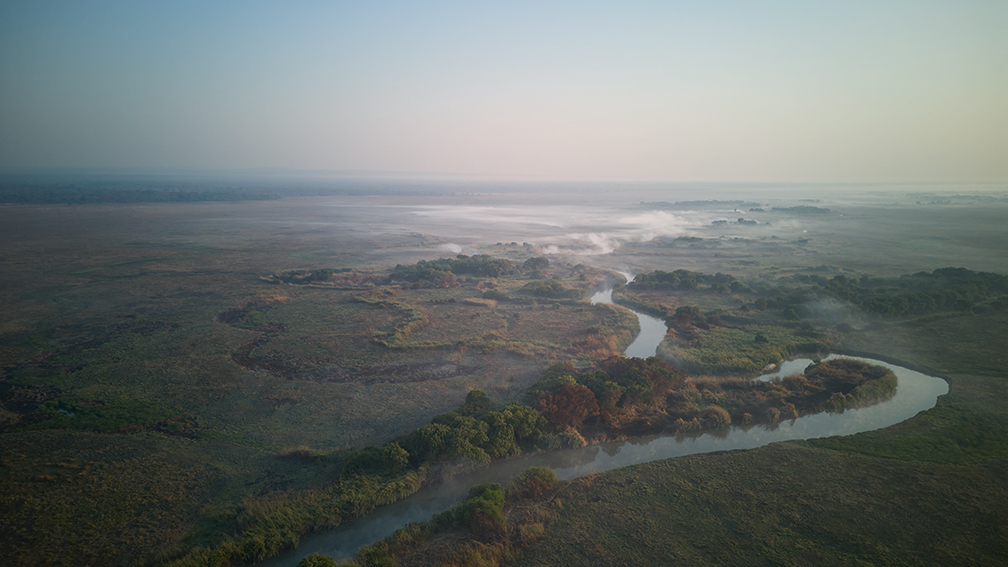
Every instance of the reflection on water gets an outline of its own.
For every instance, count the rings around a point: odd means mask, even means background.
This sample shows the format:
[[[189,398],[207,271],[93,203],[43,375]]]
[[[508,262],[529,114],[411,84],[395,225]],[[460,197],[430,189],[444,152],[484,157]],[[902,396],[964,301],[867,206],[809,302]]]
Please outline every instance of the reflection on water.
[[[763,381],[768,381],[790,375],[803,373],[807,366],[814,363],[814,360],[802,358],[782,362],[777,368],[770,372],[760,376],[756,379]]]
[[[666,335],[668,328],[663,320],[634,311],[640,321],[640,333],[630,345],[626,349],[625,354],[630,357],[637,357],[644,358],[655,356],[657,348]]]
[[[377,510],[365,517],[342,525],[335,529],[306,538],[300,547],[261,564],[269,566],[293,565],[310,553],[321,553],[339,559],[353,557],[360,546],[378,541],[411,522],[424,521],[464,498],[470,487],[483,482],[507,483],[531,465],[552,467],[561,479],[569,479],[641,463],[685,455],[715,451],[756,448],[772,442],[845,435],[882,428],[901,422],[935,405],[938,397],[948,392],[948,385],[944,380],[880,361],[861,358],[860,360],[890,368],[899,379],[896,394],[889,400],[869,407],[847,410],[841,413],[823,413],[806,416],[772,426],[729,427],[719,431],[690,436],[657,436],[527,456],[497,463],[486,469],[473,472],[436,487],[427,488],[408,498]],[[806,366],[812,361],[804,359],[793,363]]]
[[[640,333],[624,352],[627,356],[644,358],[655,356],[657,348],[666,335],[668,328],[664,321],[660,319],[630,309],[638,317],[640,326]],[[608,288],[591,295],[591,303],[612,303],[612,288]],[[633,278],[628,274],[624,274],[630,282]]]
[[[592,304],[599,303],[612,303],[612,296],[613,288],[609,288],[597,292],[592,295],[590,299]]]

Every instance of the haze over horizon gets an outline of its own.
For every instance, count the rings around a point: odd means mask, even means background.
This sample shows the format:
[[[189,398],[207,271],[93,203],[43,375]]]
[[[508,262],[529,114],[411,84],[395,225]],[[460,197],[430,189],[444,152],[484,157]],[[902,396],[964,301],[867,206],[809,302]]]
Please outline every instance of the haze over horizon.
[[[996,1],[954,2],[706,3],[666,2],[475,5],[451,2],[278,5],[242,2],[151,4],[12,1],[0,5],[0,170],[263,171],[395,173],[427,177],[618,181],[1007,181],[1008,171],[1008,4]]]

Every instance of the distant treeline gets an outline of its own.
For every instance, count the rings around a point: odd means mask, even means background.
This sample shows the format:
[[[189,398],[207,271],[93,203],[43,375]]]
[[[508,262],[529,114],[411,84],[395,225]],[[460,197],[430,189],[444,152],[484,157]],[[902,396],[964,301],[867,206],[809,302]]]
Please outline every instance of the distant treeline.
[[[721,273],[711,275],[684,269],[680,269],[672,272],[667,272],[659,270],[649,273],[638,274],[627,287],[632,290],[639,289],[643,290],[652,289],[687,290],[694,290],[699,289],[704,285],[717,292],[740,292],[749,290],[744,284],[733,276]]]
[[[62,204],[129,203],[229,201],[270,200],[292,197],[392,195],[442,195],[448,192],[445,187],[422,181],[386,179],[332,179],[290,176],[262,176],[245,174],[225,175],[192,175],[94,174],[90,173],[72,174],[0,174],[0,203],[13,204]]]
[[[108,187],[48,186],[20,185],[22,186],[0,186],[0,203],[13,204],[84,204],[107,203],[144,203],[267,200],[280,199],[279,194],[233,189],[214,189],[202,190],[180,189],[151,189]]]
[[[773,207],[772,210],[776,212],[780,212],[799,215],[822,215],[829,214],[831,211],[827,208],[822,208],[813,206],[801,205],[802,206],[786,207]]]
[[[816,274],[800,274],[789,277],[780,287],[770,289],[754,284],[760,291],[755,292],[742,282],[727,274],[706,274],[682,269],[669,272],[658,270],[637,276],[627,287],[630,291],[655,289],[684,291],[708,289],[720,293],[758,293],[764,297],[755,300],[750,306],[756,310],[781,309],[787,319],[801,319],[815,316],[811,303],[826,298],[840,300],[867,312],[885,316],[923,315],[943,311],[972,311],[977,312],[998,311],[1008,308],[1008,276],[986,272],[976,272],[963,268],[948,267],[894,278],[883,278],[866,275],[859,277],[837,275],[832,278]]]
[[[759,207],[761,203],[738,200],[695,200],[693,201],[679,201],[672,203],[664,201],[652,202],[641,202],[641,205],[657,207],[691,207],[696,208],[716,206],[751,207]]]

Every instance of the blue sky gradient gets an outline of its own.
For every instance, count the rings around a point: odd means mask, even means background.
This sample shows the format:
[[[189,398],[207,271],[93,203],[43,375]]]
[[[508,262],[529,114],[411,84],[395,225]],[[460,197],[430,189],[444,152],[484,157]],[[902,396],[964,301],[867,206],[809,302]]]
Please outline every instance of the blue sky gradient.
[[[111,168],[203,170],[275,167],[315,170],[394,172],[504,179],[763,181],[1008,181],[1008,2],[517,2],[493,4],[462,2],[19,2],[0,4],[0,168]]]

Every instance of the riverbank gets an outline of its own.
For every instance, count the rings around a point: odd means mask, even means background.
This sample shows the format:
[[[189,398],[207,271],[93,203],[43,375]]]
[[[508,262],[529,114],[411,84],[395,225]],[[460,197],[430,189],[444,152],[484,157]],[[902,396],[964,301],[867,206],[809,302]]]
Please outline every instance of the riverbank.
[[[693,454],[756,448],[772,442],[848,435],[901,422],[934,405],[938,397],[949,391],[944,381],[908,369],[887,365],[899,382],[896,395],[887,401],[872,406],[835,413],[821,413],[784,421],[772,426],[753,425],[728,427],[706,432],[638,438],[558,451],[525,455],[456,477],[451,482],[421,490],[417,494],[328,533],[307,536],[298,549],[284,553],[272,560],[262,563],[262,567],[280,567],[296,563],[309,554],[318,553],[337,558],[352,558],[360,545],[380,540],[411,522],[422,522],[464,498],[470,486],[488,482],[497,482],[505,485],[530,466],[545,466],[553,469],[559,478],[568,480],[652,461]]]

